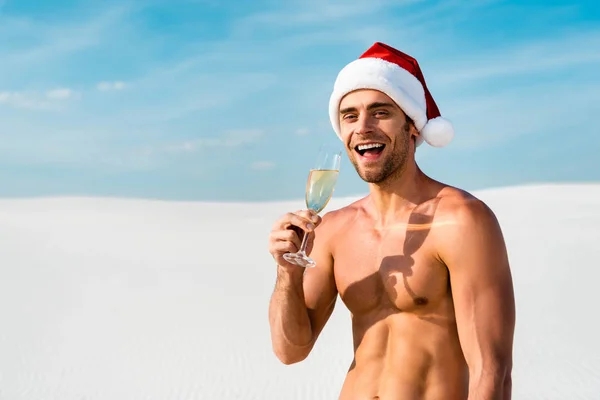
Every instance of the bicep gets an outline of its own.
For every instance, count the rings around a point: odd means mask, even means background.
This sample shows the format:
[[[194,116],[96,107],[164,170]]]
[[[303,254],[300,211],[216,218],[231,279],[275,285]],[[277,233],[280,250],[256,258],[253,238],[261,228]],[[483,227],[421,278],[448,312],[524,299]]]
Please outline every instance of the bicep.
[[[442,257],[449,271],[459,337],[466,360],[470,367],[481,370],[512,363],[512,349],[515,318],[514,296],[512,278],[504,239],[498,222],[492,212],[482,203],[478,202],[457,214],[456,223],[450,236],[452,240],[446,243],[446,248]]]

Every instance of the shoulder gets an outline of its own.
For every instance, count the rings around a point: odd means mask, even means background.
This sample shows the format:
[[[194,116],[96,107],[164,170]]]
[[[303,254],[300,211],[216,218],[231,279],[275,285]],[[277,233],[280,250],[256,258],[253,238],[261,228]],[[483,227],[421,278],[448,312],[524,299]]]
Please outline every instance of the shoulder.
[[[471,228],[475,225],[482,226],[497,225],[498,221],[494,212],[486,203],[472,194],[464,190],[448,186],[443,189],[440,193],[438,207],[436,213],[436,218],[438,225],[447,229],[452,230]]]
[[[324,223],[331,225],[335,225],[342,224],[346,223],[352,220],[364,209],[363,205],[366,199],[366,197],[352,202],[340,208],[333,210],[329,211],[323,215],[322,219]]]
[[[317,234],[321,234],[325,238],[333,237],[338,238],[349,229],[349,225],[358,219],[359,215],[363,212],[363,204],[366,198],[363,198],[346,205],[340,208],[329,211],[322,215],[320,224],[316,229]]]
[[[466,191],[457,188],[447,187],[442,190],[433,225],[436,233],[436,245],[440,259],[452,259],[462,253],[476,252],[485,249],[489,252],[502,251],[505,245],[499,222],[494,212],[485,202]]]

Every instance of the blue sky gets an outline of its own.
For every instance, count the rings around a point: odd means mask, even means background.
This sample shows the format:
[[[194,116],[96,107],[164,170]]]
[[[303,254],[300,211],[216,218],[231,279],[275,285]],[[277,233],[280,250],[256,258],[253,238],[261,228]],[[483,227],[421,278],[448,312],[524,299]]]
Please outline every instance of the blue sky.
[[[211,0],[94,1],[68,0],[41,2],[29,0],[0,0],[0,196],[18,197],[68,195],[138,197],[180,200],[239,201],[278,200],[302,197],[307,174],[320,143],[338,143],[328,121],[327,100],[337,72],[378,40],[416,56],[442,115],[454,122],[457,136],[448,148],[436,149],[423,145],[417,151],[418,164],[432,177],[469,190],[490,187],[541,182],[600,181],[600,72],[600,7],[596,1],[554,1],[550,7],[542,1],[463,1],[309,0],[234,2]],[[335,196],[362,194],[368,189],[345,158]]]

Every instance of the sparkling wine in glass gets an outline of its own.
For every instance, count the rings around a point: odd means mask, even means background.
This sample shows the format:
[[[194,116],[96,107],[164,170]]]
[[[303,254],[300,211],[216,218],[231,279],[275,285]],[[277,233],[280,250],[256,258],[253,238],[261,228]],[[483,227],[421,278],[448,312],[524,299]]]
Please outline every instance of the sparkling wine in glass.
[[[306,186],[306,192],[305,199],[307,208],[312,210],[318,214],[326,207],[332,197],[339,173],[341,156],[341,152],[337,147],[322,145],[317,160],[316,165],[310,170]],[[291,263],[302,267],[309,268],[316,266],[316,262],[309,257],[305,253],[309,235],[305,233],[302,242],[301,247],[297,253],[287,253],[283,256],[285,260]]]

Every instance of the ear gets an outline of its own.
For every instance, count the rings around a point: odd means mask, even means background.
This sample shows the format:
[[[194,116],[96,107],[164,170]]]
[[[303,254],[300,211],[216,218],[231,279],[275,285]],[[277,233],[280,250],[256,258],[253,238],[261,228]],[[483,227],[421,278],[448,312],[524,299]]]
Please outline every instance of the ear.
[[[414,123],[411,122],[410,125],[410,130],[411,136],[415,137],[415,139],[419,137],[420,135],[420,133],[416,128],[414,124]]]
[[[416,152],[416,148],[418,147],[418,142],[420,135],[420,133],[416,128],[413,122],[410,119],[406,122],[408,123],[408,127],[407,132],[411,141],[413,145],[413,153]]]
[[[420,133],[416,128],[412,120],[409,119],[407,122],[408,124],[408,132],[412,140],[413,139],[415,142],[420,137]]]

